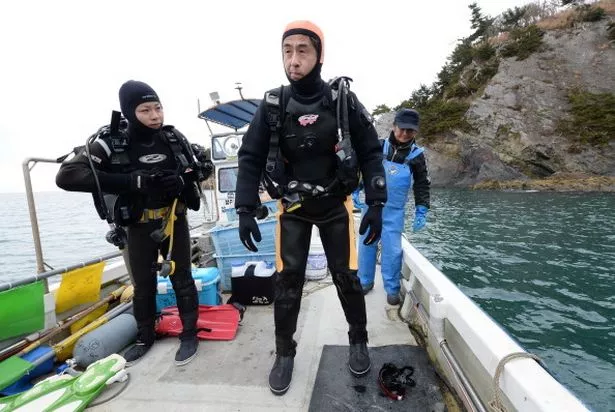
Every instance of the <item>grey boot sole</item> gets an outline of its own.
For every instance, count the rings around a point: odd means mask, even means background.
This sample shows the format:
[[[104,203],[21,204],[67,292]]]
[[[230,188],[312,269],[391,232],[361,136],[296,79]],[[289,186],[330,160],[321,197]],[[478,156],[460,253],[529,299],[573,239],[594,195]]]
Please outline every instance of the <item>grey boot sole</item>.
[[[288,390],[290,386],[290,382],[285,388],[281,389],[276,389],[272,388],[269,384],[269,388],[272,393],[277,396],[281,396],[285,394]]]
[[[361,377],[366,375],[368,373],[371,368],[371,361],[370,364],[367,369],[363,370],[365,371],[358,372],[352,369],[352,368],[349,363],[348,366],[348,367],[353,376],[357,377]]]
[[[143,358],[144,357],[142,357],[130,362],[127,361],[125,365],[126,368],[132,367],[133,366],[140,362]]]
[[[198,353],[198,348],[193,355],[186,359],[182,361],[175,361],[175,365],[178,366],[183,366],[189,363],[196,357]]]

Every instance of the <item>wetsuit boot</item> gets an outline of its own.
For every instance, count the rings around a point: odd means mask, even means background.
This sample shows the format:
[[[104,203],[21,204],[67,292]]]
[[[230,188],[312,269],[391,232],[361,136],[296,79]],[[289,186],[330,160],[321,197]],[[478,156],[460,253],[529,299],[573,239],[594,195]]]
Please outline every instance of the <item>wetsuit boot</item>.
[[[272,393],[279,396],[284,395],[290,387],[294,365],[294,359],[296,352],[296,343],[293,339],[290,344],[287,340],[282,340],[276,337],[276,345],[277,349],[276,354],[276,359],[269,375],[269,386]]]
[[[180,318],[184,327],[182,332],[179,337],[180,341],[180,346],[175,355],[175,364],[178,366],[184,366],[196,357],[199,343],[197,335],[196,326],[198,315],[196,311],[183,315],[180,312]]]
[[[370,369],[371,363],[367,346],[367,331],[350,330],[349,335],[349,341],[350,345],[349,350],[349,356],[348,365],[351,373],[356,377],[360,377],[365,376]]]
[[[190,273],[184,273],[183,279],[179,278],[175,279],[174,289],[177,297],[177,304],[183,328],[182,332],[179,337],[180,341],[180,346],[175,355],[175,365],[182,366],[190,362],[196,356],[199,343],[196,327],[198,318],[198,297],[196,287]],[[174,276],[181,275],[177,272]]]
[[[153,345],[155,340],[155,319],[156,307],[155,294],[152,292],[153,284],[142,285],[142,280],[144,276],[151,275],[151,272],[142,270],[140,266],[136,266],[137,270],[132,272],[136,275],[136,280],[133,301],[133,311],[137,325],[138,332],[136,344],[128,350],[123,355],[127,362],[127,366],[131,366],[140,361]]]
[[[125,366],[131,366],[140,361],[153,345],[155,340],[154,323],[148,322],[147,323],[139,324],[138,329],[137,340],[134,346],[133,346],[125,352],[123,356],[127,362]]]

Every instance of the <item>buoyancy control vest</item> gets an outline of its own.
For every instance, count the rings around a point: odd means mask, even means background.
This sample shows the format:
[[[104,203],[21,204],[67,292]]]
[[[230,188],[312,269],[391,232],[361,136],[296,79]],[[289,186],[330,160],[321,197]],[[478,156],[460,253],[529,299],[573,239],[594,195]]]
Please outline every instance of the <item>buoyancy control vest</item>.
[[[195,143],[191,145],[183,135],[172,126],[166,125],[161,128],[160,135],[175,161],[168,161],[159,164],[171,165],[183,172],[189,169],[194,177],[184,183],[191,188],[184,191],[184,201],[188,207],[194,210],[199,210],[201,189],[199,183],[207,178],[213,170],[213,166],[210,161],[205,158],[205,149]],[[110,125],[104,126],[87,140],[86,151],[92,142],[97,140],[104,146],[109,158],[109,167],[111,173],[130,173],[140,168],[138,163],[130,149],[130,140],[127,130],[127,122],[119,116],[119,112],[114,112]],[[120,226],[125,226],[135,222],[141,215],[146,205],[143,198],[138,196],[122,195],[103,193],[97,181],[98,193],[93,193],[94,204],[100,218]],[[91,165],[96,180],[96,169]],[[154,154],[150,156],[167,156],[164,154]]]
[[[265,102],[267,110],[266,118],[271,134],[267,161],[263,177],[263,183],[269,195],[275,199],[294,197],[313,197],[335,195],[348,195],[357,188],[359,179],[359,170],[355,152],[351,143],[348,116],[348,83],[351,79],[343,76],[332,80],[327,84],[328,90],[320,101],[312,104],[301,104],[291,97],[285,105],[285,93],[289,93],[285,86],[268,91],[265,95]]]

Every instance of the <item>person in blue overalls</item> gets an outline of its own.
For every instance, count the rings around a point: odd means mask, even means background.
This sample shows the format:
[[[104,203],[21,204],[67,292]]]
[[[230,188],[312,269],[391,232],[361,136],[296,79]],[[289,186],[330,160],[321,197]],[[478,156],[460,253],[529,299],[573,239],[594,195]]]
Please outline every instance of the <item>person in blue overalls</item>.
[[[383,164],[385,172],[388,198],[382,213],[383,222],[381,240],[381,271],[388,304],[397,306],[400,302],[399,294],[402,258],[401,238],[405,222],[405,210],[411,187],[414,191],[415,213],[413,231],[421,230],[425,225],[430,202],[430,181],[423,149],[416,144],[415,140],[420,121],[418,112],[411,109],[402,109],[396,113],[392,132],[387,140],[383,140]],[[363,236],[359,245],[359,266],[358,273],[364,293],[370,292],[374,285],[377,250],[377,244],[363,245]],[[353,194],[354,204],[365,211],[357,190]]]

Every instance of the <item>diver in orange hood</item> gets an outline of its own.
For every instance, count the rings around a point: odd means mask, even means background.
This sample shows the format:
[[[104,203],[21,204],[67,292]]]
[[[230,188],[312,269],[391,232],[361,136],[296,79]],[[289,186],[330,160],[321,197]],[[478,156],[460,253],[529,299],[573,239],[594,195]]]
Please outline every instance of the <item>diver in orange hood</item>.
[[[240,238],[248,250],[257,251],[253,239],[259,243],[261,235],[254,216],[258,201],[259,177],[263,176],[263,183],[270,196],[280,200],[276,241],[276,264],[277,276],[274,307],[276,359],[269,377],[269,387],[276,396],[286,393],[291,382],[297,343],[293,339],[297,323],[313,224],[318,227],[330,270],[349,326],[349,370],[356,376],[365,376],[371,365],[367,345],[366,315],[365,302],[357,272],[357,252],[350,194],[355,190],[361,173],[366,184],[366,201],[369,207],[361,223],[360,234],[368,232],[365,243],[378,242],[382,225],[382,209],[387,197],[380,144],[370,115],[352,92],[348,91],[348,78],[339,78],[329,83],[322,80],[320,72],[324,58],[324,37],[319,27],[308,21],[296,21],[286,25],[281,44],[284,68],[290,84],[267,92],[250,125],[238,154],[239,166],[235,204],[239,217]]]

